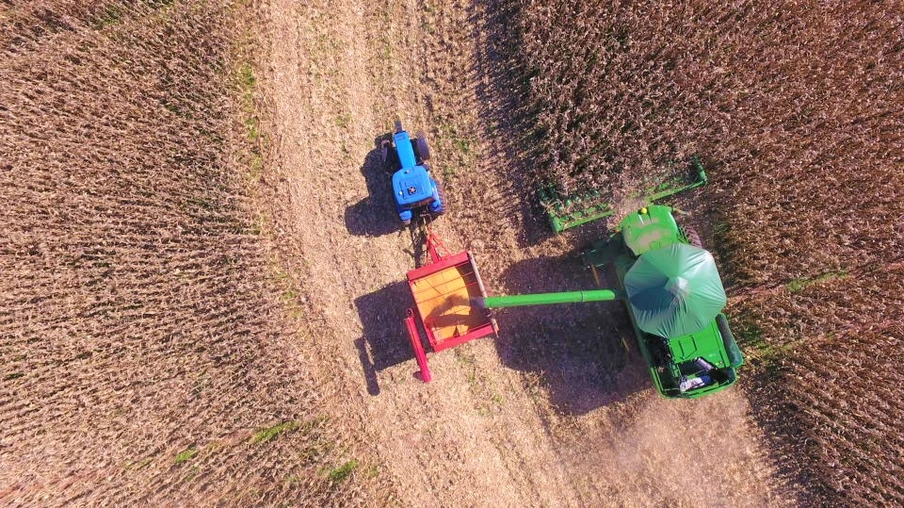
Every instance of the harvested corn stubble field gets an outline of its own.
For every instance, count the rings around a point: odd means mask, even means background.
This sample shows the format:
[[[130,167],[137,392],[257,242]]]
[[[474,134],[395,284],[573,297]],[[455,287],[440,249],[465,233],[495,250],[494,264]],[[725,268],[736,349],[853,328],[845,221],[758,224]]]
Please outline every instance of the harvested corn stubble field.
[[[0,240],[0,423],[0,505],[189,504],[328,503],[339,487],[348,503],[362,497],[347,465],[357,465],[347,446],[348,431],[332,425],[320,402],[331,394],[298,359],[299,346],[290,341],[297,326],[281,301],[294,290],[268,257],[246,180],[255,149],[243,103],[254,78],[241,65],[247,18],[227,2],[82,2],[50,1],[0,4],[0,190],[4,202]]]
[[[0,2],[0,190],[4,231],[0,238],[0,503],[7,505],[126,504],[583,506],[901,504],[904,404],[895,389],[904,337],[904,268],[903,9],[896,2],[676,2],[612,2],[423,0],[384,4],[354,0],[276,1],[41,0]],[[410,302],[404,274],[424,259],[418,234],[399,227],[374,141],[399,119],[431,139],[433,173],[445,184],[450,211],[431,225],[453,251],[472,249],[490,295],[583,289],[594,283],[574,254],[606,231],[604,220],[554,237],[535,197],[540,185],[571,193],[595,187],[623,213],[634,207],[633,196],[699,153],[711,184],[674,200],[716,254],[729,294],[728,312],[749,363],[736,387],[711,397],[680,403],[657,397],[637,351],[623,348],[627,318],[618,304],[499,311],[500,336],[429,356],[434,381],[422,384],[401,321]]]

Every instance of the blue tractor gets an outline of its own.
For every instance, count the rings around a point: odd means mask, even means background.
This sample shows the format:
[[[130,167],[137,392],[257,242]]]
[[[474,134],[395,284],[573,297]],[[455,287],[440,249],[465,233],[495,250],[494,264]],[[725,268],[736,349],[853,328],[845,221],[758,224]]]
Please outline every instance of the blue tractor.
[[[386,139],[381,142],[381,156],[387,171],[392,172],[392,187],[398,215],[404,225],[409,225],[414,215],[426,212],[433,215],[439,215],[445,212],[445,198],[439,185],[429,172],[429,166],[424,162],[430,158],[429,148],[423,134],[418,134],[413,140],[403,128],[401,121],[396,121],[394,134],[391,139]]]

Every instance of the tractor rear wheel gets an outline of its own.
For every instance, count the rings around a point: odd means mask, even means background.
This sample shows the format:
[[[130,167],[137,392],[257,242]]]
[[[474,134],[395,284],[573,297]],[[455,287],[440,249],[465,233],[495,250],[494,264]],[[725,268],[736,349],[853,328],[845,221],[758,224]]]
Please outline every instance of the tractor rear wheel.
[[[436,215],[444,215],[448,207],[448,203],[446,197],[443,186],[437,182],[437,193],[440,199],[442,205],[442,209],[434,214]]]
[[[431,156],[429,146],[426,138],[424,134],[419,132],[416,136],[415,145],[415,149],[417,157],[422,161],[426,161],[430,159]]]

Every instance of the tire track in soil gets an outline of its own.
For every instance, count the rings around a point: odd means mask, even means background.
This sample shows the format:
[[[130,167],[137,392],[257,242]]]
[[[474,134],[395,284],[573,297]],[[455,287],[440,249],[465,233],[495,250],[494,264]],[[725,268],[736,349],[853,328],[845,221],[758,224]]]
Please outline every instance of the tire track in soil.
[[[750,505],[781,504],[783,488],[776,485],[742,391],[734,390],[691,404],[666,401],[654,395],[635,357],[623,371],[591,355],[612,353],[612,349],[582,351],[570,344],[598,343],[602,334],[612,337],[617,311],[562,308],[501,313],[502,336],[498,342],[477,341],[429,358],[435,381],[425,385],[411,375],[416,368],[401,322],[409,297],[403,282],[414,261],[411,235],[396,228],[387,183],[375,168],[374,137],[388,130],[396,117],[432,136],[436,166],[451,163],[458,169],[446,178],[452,211],[433,226],[453,252],[466,247],[476,250],[489,292],[539,291],[586,285],[586,274],[563,266],[561,257],[573,251],[576,235],[543,239],[514,172],[516,168],[485,111],[505,108],[493,91],[492,60],[486,55],[488,22],[482,7],[466,2],[408,2],[404,5],[325,0],[304,5],[267,2],[261,7],[269,66],[261,80],[272,104],[275,158],[273,167],[284,202],[274,204],[286,241],[297,254],[287,261],[302,282],[311,311],[312,332],[305,347],[323,364],[319,377],[334,382],[340,395],[332,402],[342,424],[358,427],[361,453],[380,465],[402,505],[508,506],[712,504]],[[378,364],[367,377],[361,360]],[[597,324],[586,326],[588,312]]]

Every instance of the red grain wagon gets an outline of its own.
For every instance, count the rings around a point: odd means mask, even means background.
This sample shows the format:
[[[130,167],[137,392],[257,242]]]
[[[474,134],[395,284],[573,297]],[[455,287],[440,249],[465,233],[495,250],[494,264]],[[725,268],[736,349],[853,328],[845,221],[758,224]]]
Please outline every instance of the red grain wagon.
[[[427,383],[432,379],[416,321],[416,316],[420,321],[432,350],[438,352],[478,338],[495,337],[498,332],[498,325],[489,310],[471,306],[471,298],[487,297],[473,255],[469,250],[450,255],[437,236],[429,232],[427,239],[427,248],[431,262],[425,266],[409,271],[407,277],[415,306],[408,309],[405,323],[420,371],[422,380]]]

